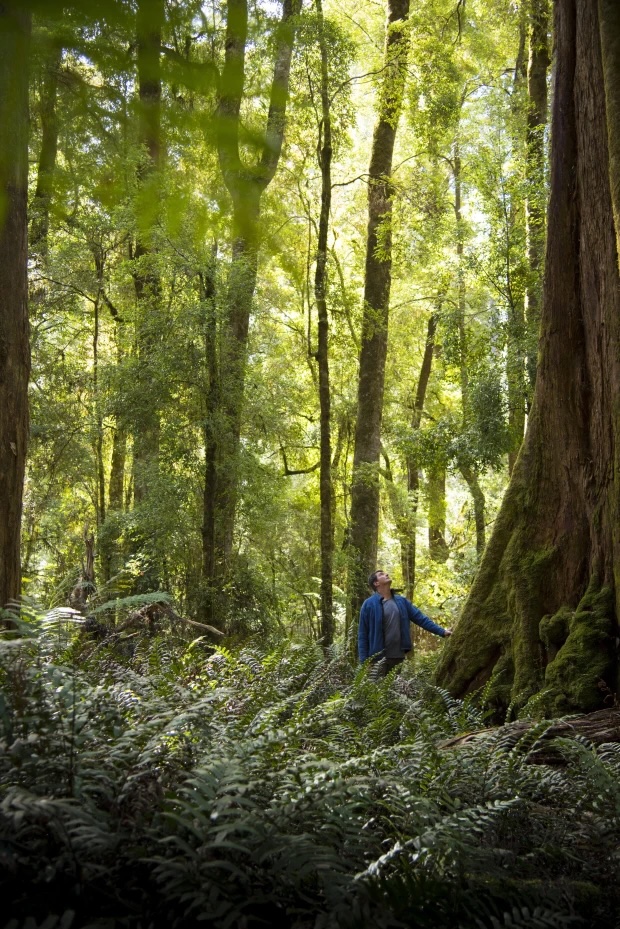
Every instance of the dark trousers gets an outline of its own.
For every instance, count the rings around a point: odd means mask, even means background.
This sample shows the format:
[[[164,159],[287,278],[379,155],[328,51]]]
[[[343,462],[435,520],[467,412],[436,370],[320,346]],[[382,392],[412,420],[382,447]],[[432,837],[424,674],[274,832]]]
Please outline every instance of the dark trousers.
[[[372,669],[371,676],[376,680],[384,677],[394,668],[403,663],[405,657],[391,658],[384,657],[377,660],[374,664]]]

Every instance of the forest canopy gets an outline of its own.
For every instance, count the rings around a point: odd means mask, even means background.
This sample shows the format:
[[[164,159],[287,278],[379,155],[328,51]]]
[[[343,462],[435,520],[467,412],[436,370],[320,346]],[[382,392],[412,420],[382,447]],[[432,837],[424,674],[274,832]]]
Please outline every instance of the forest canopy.
[[[279,629],[329,641],[350,636],[373,560],[385,561],[409,596],[450,623],[458,614],[519,447],[532,392],[541,261],[527,252],[544,231],[545,165],[531,166],[527,72],[533,27],[525,12],[508,3],[367,5],[159,3],[44,5],[4,16],[5,35],[21,29],[29,49],[18,69],[28,90],[28,277],[32,362],[29,396],[30,428],[21,531],[23,591],[46,605],[98,603],[164,589],[185,615],[240,636]],[[15,568],[3,591],[4,603],[20,594]],[[10,125],[26,120],[26,100]]]

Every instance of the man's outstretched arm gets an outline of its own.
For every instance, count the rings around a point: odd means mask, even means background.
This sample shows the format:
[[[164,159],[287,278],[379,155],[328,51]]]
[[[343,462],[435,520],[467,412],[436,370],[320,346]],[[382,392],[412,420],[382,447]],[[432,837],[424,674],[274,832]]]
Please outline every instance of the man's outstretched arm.
[[[422,628],[441,637],[449,637],[452,633],[452,629],[446,629],[437,624],[411,603],[407,600],[407,607],[410,620],[418,625]]]

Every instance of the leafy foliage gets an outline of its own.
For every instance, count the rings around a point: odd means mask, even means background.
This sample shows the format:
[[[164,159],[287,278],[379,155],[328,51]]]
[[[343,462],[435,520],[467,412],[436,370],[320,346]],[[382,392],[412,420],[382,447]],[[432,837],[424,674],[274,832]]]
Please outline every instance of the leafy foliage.
[[[447,737],[484,726],[484,711],[471,698],[462,703],[429,683],[428,660],[375,683],[366,667],[354,672],[341,653],[283,641],[276,650],[207,648],[202,640],[175,645],[163,636],[142,641],[129,658],[105,646],[90,654],[81,631],[61,618],[47,623],[31,615],[19,639],[7,633],[0,644],[0,831],[3,867],[0,885],[15,926],[41,924],[50,912],[62,927],[167,925],[228,927],[242,925],[339,926],[560,927],[582,924],[608,926],[617,906],[620,817],[620,754],[614,744],[596,748],[573,740],[562,743],[565,766],[551,768],[527,763],[534,734],[511,745],[501,731],[453,750],[442,746]]]

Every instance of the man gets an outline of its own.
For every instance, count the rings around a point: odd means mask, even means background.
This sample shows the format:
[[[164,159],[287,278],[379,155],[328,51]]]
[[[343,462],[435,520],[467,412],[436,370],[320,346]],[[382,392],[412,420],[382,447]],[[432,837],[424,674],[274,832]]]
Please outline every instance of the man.
[[[393,668],[403,662],[406,653],[412,649],[410,622],[414,622],[426,630],[442,637],[449,637],[452,633],[452,629],[445,629],[435,623],[404,597],[393,593],[389,574],[381,570],[377,570],[370,575],[368,583],[375,593],[364,601],[360,613],[358,636],[358,651],[361,664],[370,656],[377,663],[376,676],[384,676]]]

